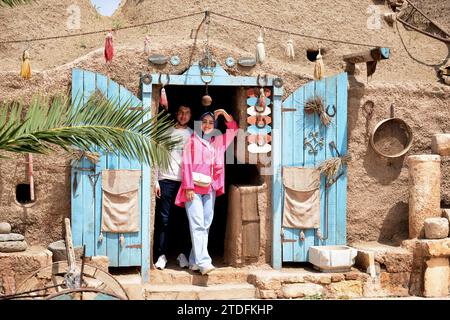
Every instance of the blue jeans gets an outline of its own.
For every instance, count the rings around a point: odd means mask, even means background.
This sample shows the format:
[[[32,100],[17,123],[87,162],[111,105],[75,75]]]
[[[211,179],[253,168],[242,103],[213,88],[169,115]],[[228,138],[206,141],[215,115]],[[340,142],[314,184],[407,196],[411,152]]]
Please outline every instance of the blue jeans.
[[[185,211],[175,205],[175,199],[181,183],[178,181],[174,181],[165,179],[159,181],[161,191],[161,195],[160,199],[157,199],[155,229],[155,242],[156,258],[163,254],[166,255],[169,241],[169,220],[181,224],[176,230],[171,230],[178,233],[176,242],[180,244],[181,248],[181,252],[187,256],[190,249],[190,243],[188,233],[188,229]],[[174,213],[177,217],[173,217]],[[186,241],[182,238],[187,238]]]
[[[212,264],[212,260],[208,252],[208,241],[209,231],[214,215],[215,191],[210,192],[212,193],[202,195],[196,193],[192,201],[185,203],[186,210],[189,222],[191,236],[192,248],[189,257],[189,264],[198,266],[202,269],[208,267]]]

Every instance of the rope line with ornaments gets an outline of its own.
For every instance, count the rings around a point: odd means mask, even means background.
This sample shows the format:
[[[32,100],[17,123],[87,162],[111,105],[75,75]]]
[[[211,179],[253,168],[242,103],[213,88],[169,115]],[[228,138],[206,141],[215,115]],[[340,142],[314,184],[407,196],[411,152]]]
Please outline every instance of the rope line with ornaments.
[[[143,23],[110,29],[105,29],[80,33],[46,37],[35,38],[14,40],[0,40],[0,44],[28,43],[38,41],[42,41],[59,39],[96,34],[107,33],[105,41],[104,57],[107,64],[111,62],[115,54],[113,43],[113,32],[121,30],[136,28],[192,17],[198,15],[205,14],[197,29],[194,41],[192,53],[195,49],[198,31],[206,21],[206,28],[207,37],[205,41],[205,56],[210,55],[208,42],[210,19],[211,15],[235,21],[244,24],[253,26],[260,29],[256,47],[256,59],[261,65],[266,58],[264,40],[266,30],[288,34],[288,38],[285,51],[287,57],[292,61],[295,57],[295,51],[292,36],[307,38],[328,42],[340,43],[359,46],[372,47],[382,47],[382,46],[364,43],[314,36],[288,30],[265,26],[258,23],[243,20],[212,11],[201,11],[179,16]],[[29,49],[24,49],[22,56],[22,62],[20,76],[24,79],[30,79],[31,75],[31,69]],[[316,62],[314,74],[316,79],[321,79],[323,76],[323,71],[324,67],[321,53],[319,48],[316,58]],[[144,39],[144,54],[150,54],[150,39],[147,34]],[[206,87],[206,96],[207,94],[207,85]]]

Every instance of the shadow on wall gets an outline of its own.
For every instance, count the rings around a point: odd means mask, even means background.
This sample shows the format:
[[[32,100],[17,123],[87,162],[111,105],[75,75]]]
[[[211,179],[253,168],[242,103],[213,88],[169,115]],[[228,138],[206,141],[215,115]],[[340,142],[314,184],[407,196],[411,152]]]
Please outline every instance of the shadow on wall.
[[[402,241],[408,238],[409,230],[408,213],[409,215],[408,203],[402,202],[397,202],[388,212],[384,218],[383,223],[380,230],[380,234],[378,240],[381,243],[393,245],[400,245]]]
[[[370,144],[368,144],[364,158],[363,165],[366,171],[369,176],[375,178],[380,184],[384,185],[388,185],[392,182],[396,180],[400,174],[405,160],[405,155],[398,158],[393,158],[387,159],[383,158],[376,153],[373,149]]]

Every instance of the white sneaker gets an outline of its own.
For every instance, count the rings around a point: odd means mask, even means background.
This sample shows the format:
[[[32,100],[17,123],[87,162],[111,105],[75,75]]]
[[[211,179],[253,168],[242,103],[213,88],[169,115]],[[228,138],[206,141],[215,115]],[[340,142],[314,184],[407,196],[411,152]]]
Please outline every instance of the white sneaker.
[[[155,266],[157,269],[164,270],[167,262],[167,259],[165,255],[161,255],[158,259],[156,263],[155,262]]]
[[[189,266],[189,269],[193,271],[199,271],[200,269],[198,265],[194,264],[194,265]]]
[[[200,270],[202,275],[205,275],[209,273],[214,270],[215,270],[215,267],[212,265],[210,265],[204,268],[200,268],[202,269]]]
[[[189,265],[189,263],[186,257],[182,252],[177,258],[177,260],[179,264],[180,268],[187,268]]]

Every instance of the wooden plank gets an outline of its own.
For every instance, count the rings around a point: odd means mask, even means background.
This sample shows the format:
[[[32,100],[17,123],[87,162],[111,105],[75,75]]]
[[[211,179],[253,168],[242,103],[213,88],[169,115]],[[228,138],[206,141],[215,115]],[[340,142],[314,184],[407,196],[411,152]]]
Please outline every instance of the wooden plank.
[[[64,219],[65,225],[65,235],[66,253],[69,269],[73,269],[72,270],[76,268],[76,260],[74,251],[74,247],[72,239],[73,239],[72,234],[70,223],[70,220],[67,218]]]
[[[83,192],[82,183],[82,177],[83,171],[78,171],[75,167],[82,167],[82,163],[75,163],[75,166],[72,166],[71,173],[71,219],[73,234],[73,242],[76,247],[82,245],[83,239],[83,217],[82,196]],[[79,69],[72,69],[72,101],[76,103],[80,102],[83,92],[83,70]],[[75,178],[76,180],[76,185],[75,182]]]
[[[130,248],[127,248],[128,245],[131,245],[130,240],[131,233],[122,234],[125,241],[121,244],[119,240],[119,266],[131,266],[130,261]],[[125,107],[125,103],[129,107],[131,102],[133,98],[132,93],[124,87],[120,85],[120,95],[121,107]],[[126,156],[121,155],[120,157],[118,169],[133,169],[130,160],[125,157]],[[120,240],[120,234],[119,237]]]
[[[119,266],[119,258],[118,260],[119,252],[119,235],[116,233],[105,233],[103,241],[106,241],[106,252],[109,259],[110,265],[111,267]],[[118,101],[120,92],[119,85],[112,80],[108,79],[108,87],[107,96],[109,100],[114,101]],[[119,157],[111,153],[107,156],[107,169],[117,169],[119,166]]]
[[[343,56],[343,60],[350,63],[357,63],[368,62],[378,60],[376,61],[387,59],[389,58],[390,52],[389,48],[374,48],[369,50],[368,50]],[[379,56],[379,59],[374,58]]]
[[[235,77],[231,76],[214,76],[213,80],[208,85],[215,86],[257,86],[255,77],[249,77],[239,76]],[[170,75],[170,85],[198,85],[205,86],[204,82],[198,76],[186,75]],[[269,77],[267,86],[273,86],[273,78]],[[152,79],[158,79],[159,74],[152,74]],[[165,77],[163,77],[163,81],[165,81]]]
[[[95,219],[93,186],[89,177],[89,176],[95,172],[85,172],[83,183],[83,213],[84,217],[83,224],[83,244],[86,245],[86,256],[91,256],[95,255]],[[84,86],[83,93],[83,102],[86,103],[90,96],[95,92],[96,86],[95,73],[87,71],[84,71],[83,86]],[[88,168],[94,166],[86,159],[82,159],[83,167]]]
[[[328,128],[320,121],[320,117],[317,117],[315,123],[316,131],[320,132],[320,136],[324,138],[324,146],[318,150],[318,152],[315,158],[315,167],[318,167],[326,158],[327,143],[326,141],[327,131],[329,128],[331,132],[334,128],[331,123]],[[323,225],[325,213],[325,177],[321,177],[320,192],[320,216],[321,226]],[[327,105],[326,96],[326,78],[315,82],[315,95],[321,97],[323,102],[325,106]],[[320,245],[320,240],[317,236],[316,230],[312,230],[312,241],[308,241],[308,245],[307,252],[309,252],[309,247],[312,245]]]
[[[96,174],[100,173],[97,182],[95,186],[94,197],[95,223],[95,254],[103,256],[107,255],[106,244],[106,238],[104,237],[102,241],[98,241],[99,237],[101,233],[101,225],[102,203],[102,187],[101,174],[102,170],[107,169],[107,155],[98,149],[97,150],[100,155],[99,161],[96,166]],[[108,97],[108,78],[102,74],[96,73],[96,89],[100,91],[104,96],[104,97]]]
[[[273,87],[273,122],[272,145],[272,163],[273,173],[272,188],[273,192],[272,195],[273,199],[272,203],[273,213],[272,246],[272,266],[276,269],[281,269],[282,261],[281,227],[282,192],[281,169],[282,162],[281,161],[282,145],[281,134],[282,112],[281,114],[282,102],[283,88],[279,88]]]
[[[151,174],[150,166],[146,164],[142,164],[142,176],[141,195],[148,195],[142,197],[141,208],[141,231],[142,229],[141,238],[142,245],[141,256],[141,274],[144,282],[148,282],[150,280],[149,276],[151,251],[151,242],[153,230],[151,230],[150,225],[151,199]],[[144,109],[151,108],[152,90],[152,85],[148,85],[142,84],[142,102]],[[147,120],[152,115],[148,113],[143,121]]]
[[[305,240],[299,242],[299,246],[295,248],[300,252],[296,253],[297,261],[307,261],[307,257],[309,246],[314,244],[314,230],[303,230],[305,236]],[[304,120],[305,136],[310,140],[311,138],[309,134],[316,131],[317,127],[316,126],[319,120],[316,114],[309,115],[304,112]],[[315,82],[308,82],[304,87],[304,99],[305,103],[307,100],[315,95]],[[312,153],[309,153],[309,147],[304,150],[305,167],[315,167],[315,160],[316,156]]]
[[[345,155],[347,152],[347,103],[348,95],[347,88],[348,84],[347,77],[347,73],[342,73],[337,76],[337,110],[338,108],[337,117],[337,147],[341,155]],[[346,244],[346,219],[347,197],[347,171],[337,182],[337,188],[338,192],[337,201],[337,216],[336,227],[337,229],[336,244]]]
[[[326,229],[328,229],[328,239],[324,239],[323,245],[331,245],[336,244],[336,216],[337,212],[336,207],[336,201],[337,191],[336,184],[332,184],[327,191],[328,207],[328,217],[327,226],[325,226],[325,200],[322,202],[324,210],[323,209],[322,224],[322,228],[321,228],[323,237],[325,238]],[[337,130],[336,115],[332,118],[332,122],[326,130],[325,148],[326,152],[326,159],[328,159],[337,156],[328,144],[332,141],[336,142],[337,138]],[[337,76],[326,78],[326,89],[325,106],[337,106],[336,96],[337,84]],[[325,186],[325,177],[323,177],[322,185]],[[323,192],[326,192],[325,187]],[[330,113],[331,111],[332,107],[330,107]]]
[[[127,241],[129,246],[141,246],[141,248],[135,247],[128,247],[127,249],[129,252],[129,266],[139,266],[141,265],[143,245],[142,242],[142,234],[143,230],[142,215],[143,210],[142,209],[142,200],[143,196],[142,189],[142,176],[141,178],[139,191],[140,223],[140,232],[129,233]],[[142,164],[136,159],[134,158],[130,160],[130,168],[136,170],[142,170]],[[134,107],[142,106],[141,101],[136,97],[132,94],[132,103]],[[150,194],[147,196],[150,197]]]

